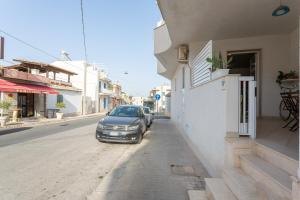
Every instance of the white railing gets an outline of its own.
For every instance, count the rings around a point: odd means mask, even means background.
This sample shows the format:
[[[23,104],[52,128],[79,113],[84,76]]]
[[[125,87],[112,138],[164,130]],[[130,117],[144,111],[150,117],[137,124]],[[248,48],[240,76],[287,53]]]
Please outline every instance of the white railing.
[[[255,138],[256,134],[256,96],[255,92],[256,88],[256,81],[254,81],[254,77],[246,77],[241,76],[243,77],[239,77],[239,108],[239,134],[242,135],[248,135],[252,138]]]

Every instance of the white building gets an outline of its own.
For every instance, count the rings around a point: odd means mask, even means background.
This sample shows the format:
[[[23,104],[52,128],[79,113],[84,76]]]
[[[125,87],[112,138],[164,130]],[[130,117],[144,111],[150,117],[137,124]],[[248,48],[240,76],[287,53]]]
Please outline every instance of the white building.
[[[96,65],[88,64],[87,63],[87,68],[86,89],[86,114],[94,113],[100,111],[99,96],[99,84],[100,70]],[[77,73],[79,75],[73,76],[72,76],[70,81],[74,87],[75,87],[83,91],[84,89],[84,69],[85,61],[57,61],[53,63],[52,64],[52,65],[65,69],[72,71]],[[65,76],[59,74],[58,73],[57,78],[62,80],[66,80],[69,78]],[[81,98],[81,104],[76,106],[82,109],[81,110],[81,114],[83,112],[82,107],[83,98]],[[83,97],[83,93],[82,91],[82,95]]]
[[[153,90],[151,90],[150,94],[150,98],[153,98],[155,101],[155,105],[154,112],[158,112],[168,114],[170,113],[170,99],[168,95],[170,95],[171,90],[171,86],[167,85],[156,86]],[[160,99],[158,100],[155,99],[155,95],[157,94],[160,95]]]
[[[102,70],[99,74],[99,106],[100,112],[107,112],[111,110],[112,108],[112,96],[114,95],[113,90],[113,85],[111,80],[107,77],[107,73],[103,71]]]
[[[281,127],[286,123],[279,118],[279,106],[282,99],[280,87],[276,84],[276,78],[279,70],[286,72],[296,70],[299,77],[299,1],[285,1],[284,4],[290,8],[290,12],[282,16],[272,16],[272,12],[279,6],[279,1],[241,1],[193,0],[189,1],[175,0],[158,0],[158,5],[164,19],[154,30],[154,37],[155,55],[158,60],[157,72],[172,81],[171,103],[171,118],[202,162],[211,176],[219,179],[206,179],[206,185],[213,197],[216,190],[214,183],[222,187],[226,194],[241,199],[262,199],[258,195],[263,195],[267,199],[300,199],[299,135],[299,129],[293,132],[289,131],[289,127]],[[217,70],[212,72],[212,65],[205,60],[220,53],[225,61],[234,58],[228,70]],[[290,117],[291,123],[297,128],[298,123],[297,118]],[[298,79],[290,79],[296,86]],[[293,102],[297,102],[297,98],[293,98]]]
[[[139,96],[136,96],[132,97],[132,104],[135,105],[143,106],[144,100],[146,98]]]

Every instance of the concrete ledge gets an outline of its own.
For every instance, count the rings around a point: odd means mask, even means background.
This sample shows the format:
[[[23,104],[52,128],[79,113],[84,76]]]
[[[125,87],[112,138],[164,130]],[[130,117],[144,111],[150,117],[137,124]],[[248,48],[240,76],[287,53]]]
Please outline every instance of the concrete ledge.
[[[206,200],[208,199],[206,195],[206,192],[203,190],[188,190],[188,194],[189,200]]]

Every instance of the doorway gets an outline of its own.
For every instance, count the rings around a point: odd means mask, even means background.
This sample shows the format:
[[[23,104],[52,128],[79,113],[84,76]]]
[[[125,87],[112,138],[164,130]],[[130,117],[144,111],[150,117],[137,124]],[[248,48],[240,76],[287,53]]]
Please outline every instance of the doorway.
[[[34,94],[26,93],[18,93],[18,108],[21,109],[21,112],[18,114],[22,117],[33,117],[34,115]]]
[[[256,97],[256,113],[257,117],[261,116],[261,111],[260,90],[261,86],[260,81],[260,50],[250,50],[248,51],[231,51],[227,52],[227,60],[228,60],[232,59],[230,63],[228,63],[228,68],[230,69],[229,74],[239,74],[242,76],[253,76],[256,83],[255,93]]]

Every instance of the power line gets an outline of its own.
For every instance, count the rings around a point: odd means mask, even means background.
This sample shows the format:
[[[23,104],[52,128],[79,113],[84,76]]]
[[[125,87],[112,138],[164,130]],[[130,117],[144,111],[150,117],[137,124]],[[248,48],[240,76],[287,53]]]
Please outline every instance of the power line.
[[[0,33],[1,32],[7,36],[20,42],[25,45],[30,47],[35,50],[40,52],[58,61],[61,61],[68,65],[72,66],[79,69],[83,69],[82,68],[78,66],[68,62],[69,61],[65,61],[59,60],[61,59],[57,57],[46,51],[31,44],[5,31],[0,29]],[[10,61],[4,60],[3,60],[4,62],[9,63],[15,65],[16,63]],[[91,72],[87,71],[89,72],[87,73],[93,73]]]
[[[80,0],[81,14],[82,31],[83,36],[84,50],[86,63],[88,59],[87,58],[87,48],[86,41],[85,26],[84,20],[83,5],[83,0]]]
[[[3,61],[10,64],[16,65],[17,64],[13,62],[5,59],[1,59],[0,61]]]
[[[44,50],[41,49],[32,45],[17,37],[7,32],[0,29],[0,33],[1,32],[6,35],[26,45],[44,54],[57,60],[60,60],[57,57],[52,55]]]

